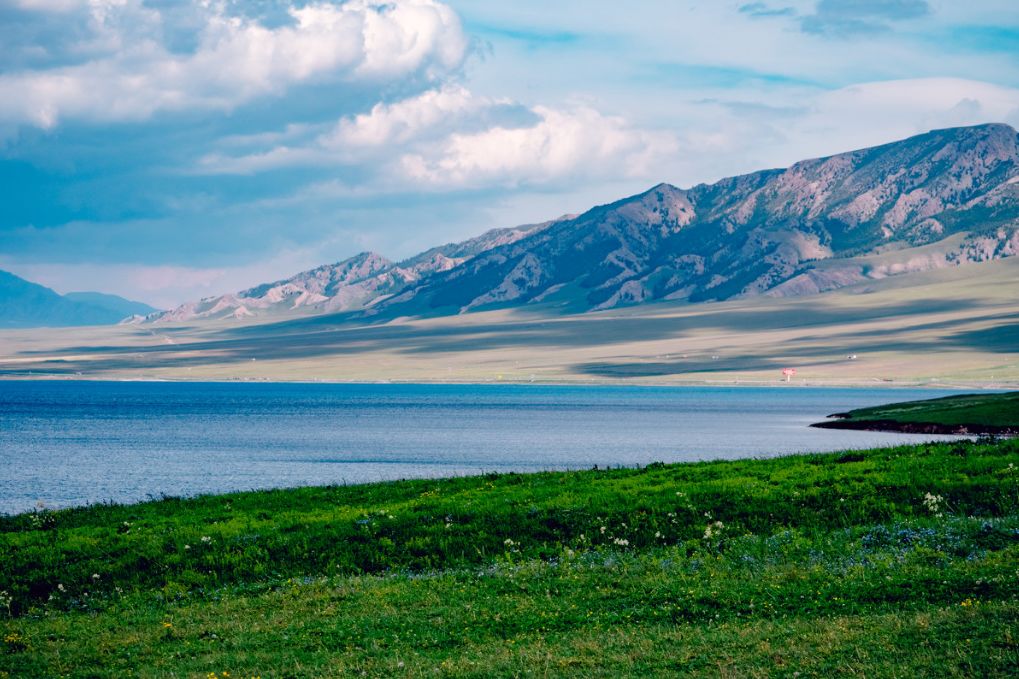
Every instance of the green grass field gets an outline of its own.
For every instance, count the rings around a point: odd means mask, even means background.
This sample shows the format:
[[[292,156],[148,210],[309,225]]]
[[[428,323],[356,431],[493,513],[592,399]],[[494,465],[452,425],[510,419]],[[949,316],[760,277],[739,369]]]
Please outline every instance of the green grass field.
[[[873,424],[877,428],[890,428],[897,424],[914,425],[930,425],[948,430],[964,428],[973,433],[1019,432],[1019,391],[1010,393],[957,395],[935,399],[897,403],[853,410],[843,415],[840,419],[828,424],[856,426],[862,424]]]
[[[927,444],[851,453],[526,475],[517,474],[249,493],[36,513],[0,518],[0,614],[3,618],[0,677],[70,677],[575,676],[1016,676],[1019,664],[1019,440]]]

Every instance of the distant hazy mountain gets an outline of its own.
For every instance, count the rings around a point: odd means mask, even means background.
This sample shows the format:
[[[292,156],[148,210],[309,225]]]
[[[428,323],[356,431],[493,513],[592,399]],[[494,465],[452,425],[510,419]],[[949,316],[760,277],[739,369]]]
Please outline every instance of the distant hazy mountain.
[[[65,299],[105,309],[115,313],[122,319],[135,315],[145,316],[159,311],[159,310],[145,303],[129,300],[116,295],[94,292],[69,292],[64,295]]]
[[[306,271],[287,279],[264,284],[237,293],[211,297],[142,319],[155,322],[182,321],[211,318],[238,318],[303,310],[307,312],[338,312],[365,308],[436,273],[454,268],[480,253],[499,246],[512,243],[545,228],[554,222],[493,230],[467,241],[436,247],[402,262],[395,263],[375,253],[365,252],[343,261]]]
[[[890,144],[797,163],[788,169],[767,170],[684,189],[662,183],[646,192],[573,216],[542,224],[488,232],[477,239],[435,248],[398,264],[371,252],[233,295],[210,298],[150,318],[156,320],[188,320],[306,309],[311,312],[356,311],[373,316],[432,315],[541,302],[569,311],[585,311],[662,300],[707,301],[754,295],[791,296],[816,293],[871,279],[1019,254],[1019,135],[1008,125],[993,124],[935,131]]]
[[[0,327],[13,328],[40,327],[55,327],[112,324],[116,323],[133,313],[152,313],[154,308],[116,296],[90,292],[72,293],[62,296],[50,289],[28,281],[4,271],[0,271]]]

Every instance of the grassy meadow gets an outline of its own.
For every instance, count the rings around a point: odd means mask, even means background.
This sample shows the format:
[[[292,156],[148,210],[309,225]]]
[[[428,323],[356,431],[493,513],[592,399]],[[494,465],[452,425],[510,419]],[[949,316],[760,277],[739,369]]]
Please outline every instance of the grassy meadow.
[[[0,629],[0,677],[15,677],[630,676],[1016,676],[1019,660],[1019,439],[989,439],[785,458],[447,479],[270,491],[30,513],[0,518]]]
[[[873,426],[877,428],[899,425],[914,426],[930,426],[948,431],[964,429],[971,433],[1019,433],[1019,392],[959,395],[927,400],[897,403],[858,409],[842,414],[838,420],[830,421],[818,426]]]

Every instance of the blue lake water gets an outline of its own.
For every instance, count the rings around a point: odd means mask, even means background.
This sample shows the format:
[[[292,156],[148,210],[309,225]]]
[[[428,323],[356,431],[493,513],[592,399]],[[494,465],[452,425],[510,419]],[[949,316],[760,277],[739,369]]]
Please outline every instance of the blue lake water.
[[[0,381],[0,513],[28,511],[40,502],[51,508],[108,501],[131,502],[164,495],[187,495],[251,489],[514,471],[527,471],[782,455],[810,451],[827,451],[922,441],[936,437],[814,429],[807,426],[831,413],[869,405],[947,395],[953,392],[913,389],[843,389],[798,387],[680,388],[508,385],[393,385],[111,382],[62,381]]]

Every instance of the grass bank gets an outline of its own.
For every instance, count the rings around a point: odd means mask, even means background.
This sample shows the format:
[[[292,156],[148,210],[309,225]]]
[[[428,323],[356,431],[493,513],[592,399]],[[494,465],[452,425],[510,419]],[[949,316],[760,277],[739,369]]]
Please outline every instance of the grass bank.
[[[947,434],[992,434],[1019,435],[1019,392],[959,395],[927,400],[897,403],[853,410],[849,412],[833,415],[836,419],[812,425],[816,427],[829,428]]]
[[[101,506],[0,518],[0,590],[5,591],[0,676],[116,676],[413,676],[632,675],[825,676],[846,671],[871,676],[1014,676],[1019,669],[1019,440],[931,444],[839,454],[529,475],[509,475],[235,494],[122,506]]]

